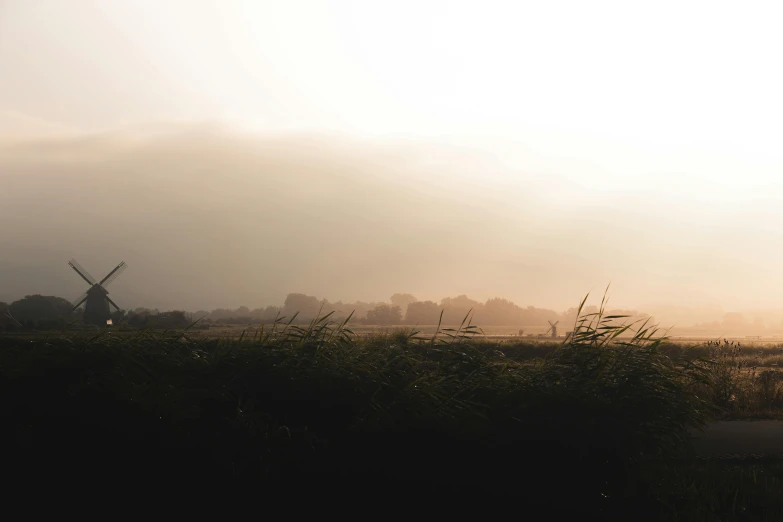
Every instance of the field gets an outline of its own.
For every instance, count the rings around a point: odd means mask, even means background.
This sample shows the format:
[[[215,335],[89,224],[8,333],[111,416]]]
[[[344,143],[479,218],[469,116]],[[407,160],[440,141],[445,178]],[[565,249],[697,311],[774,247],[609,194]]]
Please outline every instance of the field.
[[[592,514],[610,520],[780,520],[783,515],[783,465],[777,460],[699,458],[690,448],[691,433],[715,418],[776,418],[783,408],[776,368],[781,362],[778,348],[754,351],[724,341],[717,345],[666,343],[652,330],[624,331],[608,317],[586,317],[568,343],[482,337],[470,328],[443,328],[438,337],[402,330],[357,333],[326,318],[303,326],[279,325],[235,335],[230,329],[215,337],[212,331],[116,331],[0,336],[0,375],[3,387],[0,403],[9,429],[3,432],[5,446],[17,448],[5,467],[20,480],[70,480],[78,473],[100,483],[191,484],[259,483],[266,495],[349,497],[401,505],[425,500],[443,507],[506,502],[553,513]]]
[[[546,334],[546,328],[539,325],[520,326],[516,325],[498,326],[481,326],[481,333],[476,337],[498,340],[552,341],[551,334]],[[783,347],[783,336],[728,336],[718,333],[712,336],[702,335],[666,335],[669,342],[680,344],[702,344],[719,339],[740,342],[743,346]],[[424,325],[376,325],[352,324],[351,329],[358,335],[367,335],[387,333],[403,329],[414,329],[425,335],[433,335],[439,328],[438,324]],[[239,337],[243,332],[251,333],[269,325],[257,324],[213,324],[206,330],[195,330],[201,334],[207,336],[234,336]],[[572,330],[573,324],[566,328],[558,324],[558,336],[555,340],[562,341],[566,338],[565,332]],[[455,328],[460,325],[440,325]],[[523,330],[523,336],[518,334],[519,329]],[[298,326],[306,326],[305,323]]]

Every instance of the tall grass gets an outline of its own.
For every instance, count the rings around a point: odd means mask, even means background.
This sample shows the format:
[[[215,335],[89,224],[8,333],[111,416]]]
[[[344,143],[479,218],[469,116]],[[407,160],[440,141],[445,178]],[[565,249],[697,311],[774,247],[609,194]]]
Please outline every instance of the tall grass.
[[[549,441],[551,445],[574,448],[582,456],[601,454],[616,460],[641,458],[651,456],[673,456],[688,448],[688,428],[704,426],[710,415],[710,407],[705,399],[693,393],[694,389],[709,382],[709,370],[691,361],[676,364],[659,350],[666,337],[657,335],[659,329],[644,322],[626,323],[627,316],[605,315],[606,295],[597,313],[581,314],[586,298],[580,303],[578,317],[571,336],[558,348],[534,364],[525,366],[509,391],[514,400],[509,405],[509,415],[525,419],[520,433],[513,436]],[[630,339],[619,337],[630,332],[634,333]]]
[[[330,315],[320,316],[305,327],[284,318],[238,338],[200,338],[187,331],[104,332],[91,336],[60,335],[37,339],[0,337],[0,412],[7,423],[2,442],[16,450],[9,466],[21,474],[89,469],[103,478],[143,473],[151,480],[247,480],[278,484],[312,484],[316,489],[348,483],[364,493],[411,481],[472,495],[501,494],[526,496],[528,503],[548,498],[552,484],[568,489],[570,500],[588,509],[620,494],[635,466],[653,459],[681,456],[688,452],[688,427],[701,427],[710,416],[710,397],[698,391],[713,387],[716,369],[687,358],[676,363],[660,349],[666,338],[647,323],[624,323],[625,317],[604,314],[605,299],[597,314],[582,314],[583,300],[573,335],[532,360],[512,360],[497,343],[492,350],[478,338],[468,315],[459,328],[441,330],[432,338],[406,329],[359,339],[344,321],[333,321]],[[644,495],[655,495],[654,483]]]
[[[766,355],[764,351],[754,351],[748,350],[733,342],[717,340],[706,344],[710,355],[702,359],[704,367],[709,368],[710,376],[710,387],[706,390],[717,411],[717,415],[722,418],[769,417],[780,418],[783,414],[783,372],[776,369],[778,356]]]

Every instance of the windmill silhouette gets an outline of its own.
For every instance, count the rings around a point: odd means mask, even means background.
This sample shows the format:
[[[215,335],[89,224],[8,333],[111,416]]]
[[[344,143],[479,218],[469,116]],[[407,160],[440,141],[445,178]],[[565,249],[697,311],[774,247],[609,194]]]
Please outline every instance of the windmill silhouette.
[[[545,332],[547,333],[552,332],[551,338],[556,338],[557,336],[557,324],[559,324],[559,320],[554,323],[550,321],[548,321],[550,325],[550,328]]]
[[[74,258],[68,263],[91,287],[83,294],[73,301],[74,306],[72,310],[76,310],[82,303],[85,303],[85,311],[83,315],[83,322],[103,326],[108,325],[111,318],[110,304],[118,311],[121,309],[108,297],[108,291],[104,288],[113,281],[124,271],[127,266],[123,261],[110,272],[98,283]]]

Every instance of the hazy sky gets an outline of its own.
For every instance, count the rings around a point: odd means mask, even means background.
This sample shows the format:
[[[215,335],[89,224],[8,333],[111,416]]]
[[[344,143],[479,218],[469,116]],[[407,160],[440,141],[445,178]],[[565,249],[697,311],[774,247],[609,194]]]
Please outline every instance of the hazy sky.
[[[783,71],[778,65],[783,36],[778,27],[783,8],[774,2],[526,2],[394,1],[0,0],[0,299],[36,292],[77,296],[82,288],[65,263],[73,255],[96,276],[124,259],[130,268],[115,284],[118,303],[156,300],[164,308],[276,304],[291,290],[337,299],[380,300],[399,290],[434,299],[463,292],[480,299],[496,296],[561,310],[612,280],[616,304],[639,306],[653,302],[727,307],[777,307],[783,286],[778,260],[783,256],[783,126]]]

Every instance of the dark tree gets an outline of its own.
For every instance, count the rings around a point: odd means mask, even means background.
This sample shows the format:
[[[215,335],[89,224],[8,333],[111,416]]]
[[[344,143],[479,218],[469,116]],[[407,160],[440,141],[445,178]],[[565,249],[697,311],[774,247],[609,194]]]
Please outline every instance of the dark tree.
[[[399,306],[390,306],[386,304],[382,304],[367,312],[365,321],[367,324],[382,325],[388,325],[401,324],[402,320],[402,313]]]
[[[183,328],[189,326],[192,322],[184,311],[174,311],[158,313],[150,313],[146,312],[138,313],[133,312],[128,314],[127,321],[128,325],[139,328],[145,328],[149,327],[155,329]]]
[[[161,328],[184,328],[190,325],[191,322],[184,311],[171,311],[161,313],[155,316],[153,321],[155,326]]]
[[[258,309],[253,311],[254,315],[257,316],[260,321],[270,321],[270,322],[279,317],[282,316],[282,308],[277,306],[272,306],[270,305],[263,309]]]
[[[316,317],[324,304],[325,314],[328,303],[320,301],[315,297],[299,293],[292,293],[287,296],[283,308],[283,315],[289,319],[298,312],[297,319],[308,320]]]
[[[110,313],[110,318],[112,321],[113,325],[118,325],[126,320],[126,312],[123,310],[116,310]]]
[[[493,298],[487,300],[480,313],[477,317],[477,321],[483,324],[491,325],[519,325],[521,322],[522,311],[520,307],[508,300],[500,298]]]
[[[474,315],[479,315],[481,309],[483,304],[470,298],[465,295],[460,295],[453,298],[442,298],[440,307],[443,311],[443,324],[455,325],[461,323],[471,311]]]
[[[72,304],[67,300],[63,298],[54,296],[44,296],[36,294],[26,296],[22,299],[14,302],[9,306],[9,311],[16,320],[24,324],[29,324],[38,325],[44,323],[52,323],[63,322],[73,318],[72,312]]]
[[[395,293],[390,297],[390,301],[393,306],[397,306],[401,309],[403,314],[407,313],[407,309],[410,304],[419,301],[416,297],[411,294],[403,293]]]
[[[428,325],[437,324],[440,315],[441,309],[438,304],[432,301],[420,301],[409,304],[405,318],[405,324],[411,324]]]
[[[145,314],[143,313],[152,314],[156,314],[160,313],[158,309],[151,309],[143,307],[139,307],[135,309],[132,311],[136,314]]]

